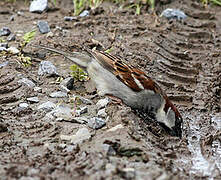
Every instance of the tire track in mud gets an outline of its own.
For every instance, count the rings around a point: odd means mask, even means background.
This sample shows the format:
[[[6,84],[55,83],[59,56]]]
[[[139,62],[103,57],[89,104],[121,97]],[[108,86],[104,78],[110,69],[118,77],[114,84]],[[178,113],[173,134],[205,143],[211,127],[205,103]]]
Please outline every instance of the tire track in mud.
[[[11,68],[14,66],[7,67],[10,65],[7,65],[1,69],[0,70],[0,105],[11,103],[17,102],[18,101],[23,97],[27,96],[27,91],[23,90],[26,88],[20,83],[18,83],[18,77],[16,77],[16,72],[14,68]]]
[[[214,77],[213,73],[221,63],[219,62],[218,58],[220,58],[219,48],[221,45],[219,37],[221,36],[220,32],[216,32],[216,24],[212,22],[203,20],[193,21],[189,20],[184,29],[179,27],[179,23],[175,22],[171,25],[173,30],[166,34],[161,35],[154,39],[153,42],[158,47],[155,53],[161,57],[157,62],[157,67],[161,73],[159,76],[158,82],[160,83],[168,89],[167,93],[170,99],[174,101],[178,104],[186,105],[189,110],[190,108],[195,109],[188,115],[184,112],[184,118],[187,122],[189,127],[188,131],[186,135],[189,143],[188,148],[192,155],[192,160],[193,165],[190,170],[191,176],[201,175],[211,177],[215,177],[214,172],[216,167],[220,173],[221,171],[220,167],[210,163],[212,158],[216,165],[221,158],[214,158],[216,155],[209,160],[208,161],[206,153],[202,153],[203,149],[200,145],[204,135],[209,133],[209,127],[211,126],[208,119],[211,116],[206,111],[212,111],[215,105],[218,110],[220,109],[213,90],[212,89],[214,82],[216,82],[218,77]],[[204,129],[200,129],[203,125]],[[215,56],[219,53],[218,57]]]

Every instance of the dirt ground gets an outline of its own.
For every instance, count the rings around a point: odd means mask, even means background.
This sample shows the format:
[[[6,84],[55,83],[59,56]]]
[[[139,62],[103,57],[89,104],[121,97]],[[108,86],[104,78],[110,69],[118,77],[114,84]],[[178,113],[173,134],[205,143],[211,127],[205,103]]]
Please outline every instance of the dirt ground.
[[[48,12],[41,14],[29,13],[29,6],[22,1],[17,1],[13,3],[0,2],[0,28],[7,26],[16,36],[16,41],[9,41],[9,46],[18,46],[23,35],[36,28],[37,32],[35,39],[30,43],[37,44],[41,43],[49,46],[60,45],[64,47],[70,47],[75,44],[79,44],[104,50],[112,48],[111,54],[121,56],[131,64],[144,70],[149,76],[153,77],[166,92],[170,98],[179,109],[184,120],[184,127],[182,139],[170,136],[163,132],[159,132],[159,137],[153,134],[137,116],[128,107],[111,103],[106,107],[107,119],[105,127],[95,130],[90,128],[86,125],[72,121],[63,121],[47,116],[47,112],[38,109],[39,105],[47,101],[68,106],[72,109],[87,105],[77,104],[71,100],[73,94],[82,96],[93,101],[92,105],[88,105],[88,115],[94,114],[96,102],[104,97],[97,97],[93,88],[89,82],[78,82],[74,84],[74,89],[69,92],[67,97],[59,98],[50,98],[50,93],[60,90],[58,76],[38,76],[39,63],[44,60],[51,61],[56,67],[60,78],[64,79],[70,77],[70,63],[61,56],[49,53],[44,58],[45,52],[27,45],[24,50],[25,55],[32,57],[32,65],[28,67],[21,66],[18,55],[5,54],[0,56],[0,64],[7,62],[9,64],[0,67],[0,179],[122,179],[155,179],[159,180],[170,179],[221,179],[221,89],[221,8],[216,6],[203,7],[201,3],[193,0],[183,1],[157,1],[156,10],[158,16],[165,8],[177,8],[182,10],[189,16],[183,21],[169,20],[148,13],[147,8],[143,7],[140,15],[135,15],[135,9],[122,9],[111,3],[102,4],[99,8],[90,13],[88,17],[78,17],[72,21],[64,21],[64,16],[70,16],[73,11],[73,6],[69,0],[57,1],[56,8],[51,5]],[[86,127],[91,135],[89,139],[77,144],[61,139],[63,135],[74,135],[82,127]],[[49,24],[53,35],[41,34],[38,30],[36,24],[38,20],[46,20]],[[36,86],[41,88],[39,91],[18,82],[21,78],[29,78]],[[39,102],[31,103],[26,99],[30,97],[38,97]],[[28,108],[22,108],[18,105],[24,102],[28,104]],[[118,125],[123,126],[123,128],[109,130]],[[14,21],[9,20],[14,14]]]

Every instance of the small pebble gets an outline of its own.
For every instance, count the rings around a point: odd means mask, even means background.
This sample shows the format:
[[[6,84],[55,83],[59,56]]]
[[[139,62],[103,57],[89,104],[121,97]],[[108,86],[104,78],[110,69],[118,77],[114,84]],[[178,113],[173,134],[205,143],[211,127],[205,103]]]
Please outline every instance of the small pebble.
[[[83,17],[89,16],[89,11],[88,10],[84,10],[81,14],[80,12],[80,15],[78,16]]]
[[[14,41],[16,38],[15,34],[11,33],[7,38],[7,41]]]
[[[0,52],[2,51],[6,51],[8,50],[4,47],[0,47]]]
[[[91,128],[96,130],[101,128],[105,126],[106,124],[106,123],[102,118],[94,117],[90,119],[89,118],[87,125]]]
[[[186,18],[187,16],[184,12],[178,9],[173,9],[169,8],[165,10],[161,13],[160,17],[161,16],[163,16],[167,18],[168,19],[173,19],[182,20]]]
[[[105,155],[109,156],[113,156],[116,155],[116,152],[111,145],[107,144],[102,144],[103,150]]]
[[[50,97],[55,98],[60,98],[67,97],[67,93],[66,92],[58,91],[56,92],[54,92],[49,95]]]
[[[105,108],[101,109],[100,109],[97,114],[98,117],[105,118],[107,115],[106,111],[105,113]]]
[[[79,108],[81,109],[76,110],[76,114],[79,116],[83,114],[88,112],[88,107],[86,106],[82,107]]]
[[[0,43],[0,47],[8,48],[8,43]]]
[[[20,11],[17,12],[18,16],[23,16],[24,14],[24,12]]]
[[[52,102],[48,101],[38,106],[38,110],[40,110],[41,109],[46,111],[47,112],[48,112],[55,108],[57,106]]]
[[[21,83],[31,88],[34,88],[36,85],[30,80],[26,78],[23,78],[19,80],[18,83]]]
[[[38,75],[42,76],[43,75],[47,75],[51,76],[54,75],[58,75],[56,68],[50,61],[42,61],[39,66],[38,73]]]
[[[121,174],[123,178],[128,179],[134,179],[136,175],[135,169],[133,168],[126,168],[122,169],[121,173],[123,174]]]
[[[64,19],[66,21],[71,21],[76,20],[78,19],[74,16],[65,16]]]
[[[7,36],[11,34],[11,30],[7,27],[2,27],[4,28],[0,29],[0,36]]]
[[[17,54],[20,52],[16,47],[10,47],[6,50],[12,54],[16,55]]]
[[[34,91],[37,92],[41,93],[42,92],[42,88],[38,87],[34,87]]]
[[[20,103],[19,106],[21,108],[25,108],[29,107],[29,104],[25,103]]]
[[[51,113],[53,116],[54,117],[58,118],[55,120],[69,120],[69,121],[73,118],[72,114],[73,110],[69,107],[65,105],[58,105]]]
[[[103,108],[107,106],[109,102],[109,98],[103,98],[105,99],[100,99],[96,104],[97,108],[99,109]]]
[[[9,63],[9,61],[6,61],[0,64],[0,68],[1,68],[8,65]],[[1,50],[0,49],[0,51],[1,51]]]
[[[50,28],[48,24],[48,22],[44,21],[38,21],[37,25],[39,29],[40,33],[44,34],[50,32]]]
[[[123,127],[123,125],[121,124],[116,125],[115,127],[113,127],[106,132],[111,132],[115,131],[119,129],[122,129]]]
[[[60,86],[61,89],[66,92],[70,92],[71,91],[67,88],[67,84],[70,80],[71,79],[73,78],[71,77],[67,77],[69,78],[65,78],[65,79],[61,81]]]
[[[15,15],[12,15],[9,19],[10,21],[14,21],[15,17]]]
[[[78,95],[73,95],[74,99],[77,100],[79,99],[83,104],[90,105],[94,103],[90,100]]]
[[[31,98],[27,98],[27,101],[34,103],[38,103],[39,101],[38,97],[29,97]]]
[[[76,133],[75,135],[70,135],[72,136],[66,135],[61,135],[60,138],[62,140],[70,141],[71,139],[71,143],[76,144],[82,143],[82,142],[91,138],[91,135],[87,128],[83,127],[84,128],[79,129]]]
[[[73,90],[74,88],[74,78],[70,78],[70,79],[67,83],[66,85],[69,90]]]
[[[41,13],[47,9],[48,5],[48,0],[35,0],[31,2],[29,9],[30,12],[35,13]]]

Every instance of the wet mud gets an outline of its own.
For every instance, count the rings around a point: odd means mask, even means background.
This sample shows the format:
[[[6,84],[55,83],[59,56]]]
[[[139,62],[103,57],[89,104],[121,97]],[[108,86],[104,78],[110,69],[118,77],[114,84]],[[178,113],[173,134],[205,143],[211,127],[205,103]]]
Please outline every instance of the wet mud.
[[[0,55],[0,64],[8,62],[0,67],[0,179],[124,179],[221,179],[221,173],[221,74],[221,14],[220,7],[214,6],[205,7],[196,1],[188,0],[180,7],[179,1],[175,1],[155,7],[158,15],[165,8],[178,8],[184,11],[188,16],[184,21],[168,20],[155,15],[148,14],[145,8],[141,9],[141,15],[135,15],[133,9],[123,10],[116,5],[109,3],[105,3],[87,17],[79,18],[69,22],[64,21],[64,16],[70,16],[72,6],[69,1],[57,1],[59,9],[55,8],[43,14],[28,13],[28,5],[24,5],[22,0],[14,3],[0,2],[0,27],[7,26],[16,34],[29,32],[35,28],[37,20],[47,20],[54,35],[40,34],[37,29],[36,38],[30,43],[37,44],[56,45],[67,49],[77,44],[104,50],[111,49],[111,54],[121,56],[129,63],[143,70],[158,83],[166,92],[168,96],[180,110],[184,120],[182,139],[170,136],[156,125],[146,124],[129,108],[119,104],[109,103],[106,108],[107,117],[106,124],[103,128],[95,130],[78,121],[62,120],[49,117],[45,111],[39,110],[38,106],[46,101],[50,101],[57,105],[61,104],[69,106],[73,109],[82,106],[71,101],[72,95],[80,95],[91,100],[92,104],[88,105],[88,115],[94,115],[97,111],[96,102],[103,97],[97,97],[93,86],[88,82],[78,82],[74,84],[74,89],[69,92],[67,97],[61,98],[51,98],[49,94],[60,89],[58,77],[66,78],[71,76],[70,63],[61,56],[48,53],[29,46],[24,49],[25,54],[32,57],[32,65],[26,68],[20,63],[17,55]],[[39,54],[43,54],[44,59],[52,62],[57,68],[59,76],[38,76],[38,69],[41,59]],[[84,127],[89,130],[90,138],[78,144],[62,139],[61,135],[74,135],[79,129]],[[24,77],[30,80],[42,90],[37,90],[30,84],[20,82]],[[8,43],[17,47],[22,36],[17,36],[15,41]],[[30,97],[38,97],[39,102],[33,103],[26,99]],[[29,107],[20,107],[20,103],[27,103]],[[16,15],[14,21],[8,21],[12,15]],[[24,12],[17,16],[18,11]]]

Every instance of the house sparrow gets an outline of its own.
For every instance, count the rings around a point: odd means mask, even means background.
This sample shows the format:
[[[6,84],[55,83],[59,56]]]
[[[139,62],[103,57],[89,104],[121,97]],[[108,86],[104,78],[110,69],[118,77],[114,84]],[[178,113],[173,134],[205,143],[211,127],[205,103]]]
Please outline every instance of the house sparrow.
[[[90,77],[95,84],[97,91],[100,96],[106,95],[110,95],[121,99],[123,103],[129,106],[140,113],[152,115],[156,121],[164,127],[171,135],[181,137],[182,135],[182,117],[177,109],[168,98],[164,91],[160,88],[158,84],[155,82],[142,71],[132,66],[126,64],[118,57],[111,55],[107,53],[95,50],[85,49],[81,52],[66,52],[52,48],[43,46],[34,46],[36,47],[48,50],[62,55],[73,62],[79,66],[88,73]]]

